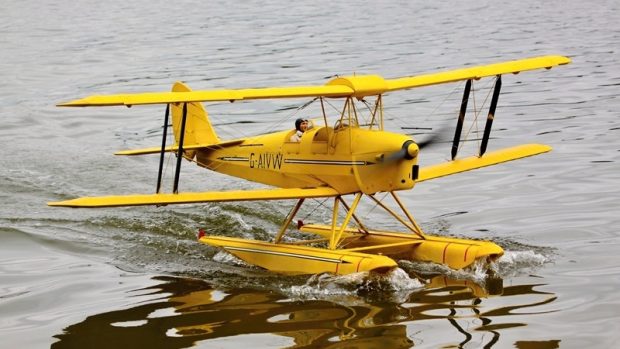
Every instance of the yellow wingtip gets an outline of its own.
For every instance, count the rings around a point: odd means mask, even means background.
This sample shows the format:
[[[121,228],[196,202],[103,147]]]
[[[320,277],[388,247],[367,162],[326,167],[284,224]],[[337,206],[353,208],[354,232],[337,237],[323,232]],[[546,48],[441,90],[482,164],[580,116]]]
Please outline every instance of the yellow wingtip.
[[[67,205],[71,200],[67,200],[65,201],[59,201],[51,202],[47,202],[47,205],[53,207],[67,206]]]
[[[94,95],[83,98],[57,104],[58,107],[74,107],[103,106],[107,106],[130,105],[125,103],[124,104],[125,95]]]
[[[85,105],[82,101],[82,99],[78,100],[75,100],[67,102],[56,104],[57,107],[76,107],[85,106]]]

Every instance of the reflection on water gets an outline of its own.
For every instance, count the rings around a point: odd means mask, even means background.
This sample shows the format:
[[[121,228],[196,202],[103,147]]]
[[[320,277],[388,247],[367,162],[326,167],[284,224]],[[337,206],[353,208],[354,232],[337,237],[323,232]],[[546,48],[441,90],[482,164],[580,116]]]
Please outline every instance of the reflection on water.
[[[220,290],[201,280],[174,277],[157,277],[158,286],[131,291],[136,294],[153,296],[154,301],[135,305],[129,308],[88,316],[84,321],[68,326],[63,333],[55,336],[59,341],[53,344],[52,348],[82,347],[107,348],[119,345],[123,347],[179,348],[197,345],[214,345],[235,335],[236,347],[268,335],[270,342],[293,348],[319,347],[324,348],[405,348],[430,342],[426,337],[437,336],[432,340],[445,346],[461,347],[470,344],[480,347],[492,347],[500,339],[502,331],[527,325],[510,318],[518,314],[538,313],[535,307],[553,302],[557,297],[552,293],[535,290],[543,284],[527,284],[502,287],[502,279],[495,278],[482,285],[466,280],[456,280],[441,275],[422,280],[425,284],[423,288],[412,292],[402,303],[362,301],[358,298],[354,305],[326,300],[302,300],[290,298],[279,293],[247,289]],[[518,341],[513,344],[520,348],[557,348],[560,340],[551,339],[537,342]],[[442,338],[456,340],[460,342],[441,342]],[[446,323],[452,332],[449,336],[442,331],[446,331]],[[501,300],[507,297],[513,298],[508,303]],[[430,329],[431,324],[440,331]]]

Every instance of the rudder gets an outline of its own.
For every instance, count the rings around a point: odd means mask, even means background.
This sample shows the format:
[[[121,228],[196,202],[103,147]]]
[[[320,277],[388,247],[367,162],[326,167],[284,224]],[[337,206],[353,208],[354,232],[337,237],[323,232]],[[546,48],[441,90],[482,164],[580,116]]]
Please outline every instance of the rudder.
[[[208,118],[208,115],[201,102],[189,102],[187,105],[187,115],[185,129],[184,146],[195,145],[199,144],[204,145],[215,144],[220,142]],[[183,113],[183,103],[172,103],[172,124],[175,140],[175,144],[179,143],[181,132],[181,125]],[[191,90],[188,86],[181,82],[176,82],[172,88],[172,92],[190,92]],[[185,151],[185,156],[191,158],[195,156],[195,151]]]

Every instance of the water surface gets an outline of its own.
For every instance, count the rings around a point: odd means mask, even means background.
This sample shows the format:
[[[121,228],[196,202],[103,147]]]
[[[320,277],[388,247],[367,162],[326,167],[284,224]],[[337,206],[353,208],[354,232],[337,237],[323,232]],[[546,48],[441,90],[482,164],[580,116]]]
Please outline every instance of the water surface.
[[[220,2],[112,1],[26,1],[0,4],[0,146],[0,331],[3,347],[233,347],[449,347],[550,348],[613,347],[620,337],[619,260],[618,256],[620,120],[619,5],[612,1],[588,2],[572,1],[506,1],[425,3],[421,1],[292,3],[281,1]],[[252,238],[269,238],[291,206],[290,202],[222,204],[92,210],[50,209],[45,203],[80,196],[154,191],[157,159],[113,157],[116,150],[155,146],[160,140],[163,107],[70,109],[55,108],[54,104],[93,94],[168,90],[177,79],[199,89],[321,84],[336,74],[380,74],[387,78],[547,54],[570,55],[573,64],[549,70],[505,76],[489,150],[535,141],[553,146],[553,153],[425,183],[401,196],[428,232],[494,240],[507,251],[490,280],[478,269],[456,272],[435,265],[400,262],[401,268],[389,276],[279,276],[247,265],[194,240],[198,228]],[[447,160],[451,135],[463,85],[451,84],[386,95],[388,128],[413,132],[419,140],[441,130],[440,144],[421,153],[423,165]],[[296,110],[305,100],[212,103],[206,106],[221,138],[228,139],[288,128],[298,115],[313,115],[317,109]],[[255,186],[183,164],[182,190],[220,190]],[[302,213],[318,222],[330,215],[319,207]],[[476,85],[478,106],[491,86],[483,79]],[[392,221],[376,216],[375,224],[391,228]],[[472,152],[475,140],[461,151]]]

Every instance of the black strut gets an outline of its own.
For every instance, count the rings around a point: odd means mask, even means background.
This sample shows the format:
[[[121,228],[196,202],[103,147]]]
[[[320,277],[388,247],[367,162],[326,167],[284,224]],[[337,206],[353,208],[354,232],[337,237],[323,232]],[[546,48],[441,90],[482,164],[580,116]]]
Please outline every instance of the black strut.
[[[500,92],[502,83],[501,76],[502,75],[498,75],[497,78],[488,115],[480,148],[479,156],[481,156],[485,153],[490,135],[492,125]]]
[[[156,193],[160,193],[161,187],[163,168],[164,161],[165,155],[165,150],[167,135],[168,124],[169,118],[169,112],[170,106],[168,103],[166,107],[165,114],[163,132],[162,142],[161,149],[158,176],[156,189]]]
[[[174,180],[173,191],[174,194],[178,194],[179,175],[180,175],[181,164],[183,156],[183,145],[185,133],[186,120],[187,116],[187,103],[183,103],[183,112],[181,126],[178,149],[177,156],[177,160]]]
[[[451,159],[454,160],[457,154],[459,144],[466,111],[470,92],[472,83],[472,79],[468,79],[466,84],[459,114],[452,147],[451,152]]]

